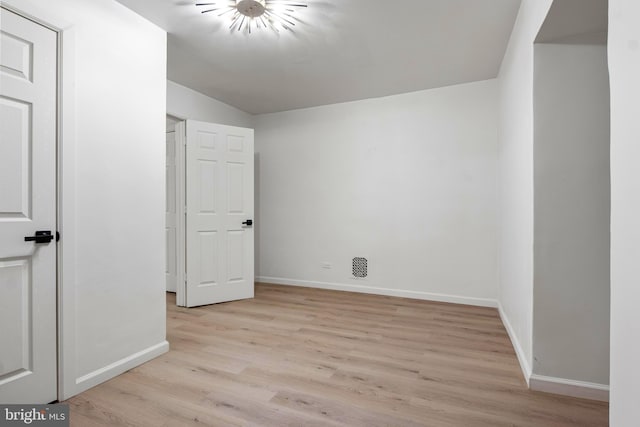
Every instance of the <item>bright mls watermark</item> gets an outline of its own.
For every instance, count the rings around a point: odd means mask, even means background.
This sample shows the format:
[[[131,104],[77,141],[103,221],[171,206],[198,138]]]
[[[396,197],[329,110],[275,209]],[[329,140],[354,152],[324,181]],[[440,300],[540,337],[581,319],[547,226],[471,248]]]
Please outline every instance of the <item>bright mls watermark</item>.
[[[11,426],[23,426],[27,425],[31,426],[54,427],[69,427],[69,406],[66,404],[50,404],[48,405],[0,405],[0,427]]]

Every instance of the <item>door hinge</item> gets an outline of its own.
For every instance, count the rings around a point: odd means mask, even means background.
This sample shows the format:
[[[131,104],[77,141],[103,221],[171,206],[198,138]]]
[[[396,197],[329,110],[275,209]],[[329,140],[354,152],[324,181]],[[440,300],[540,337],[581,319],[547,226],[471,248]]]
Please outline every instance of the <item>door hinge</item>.
[[[57,230],[56,232],[56,241],[57,243],[60,239],[60,234]]]

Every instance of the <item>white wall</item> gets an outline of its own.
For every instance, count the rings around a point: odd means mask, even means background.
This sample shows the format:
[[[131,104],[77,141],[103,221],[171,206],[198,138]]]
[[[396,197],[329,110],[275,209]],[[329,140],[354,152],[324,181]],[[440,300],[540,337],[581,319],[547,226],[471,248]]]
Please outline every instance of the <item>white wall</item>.
[[[605,385],[609,382],[609,243],[610,239],[609,118],[609,82],[606,45],[535,44],[534,127],[534,269],[533,374]]]
[[[61,209],[60,319],[62,398],[66,398],[167,350],[165,335],[164,249],[165,161],[164,134],[166,107],[166,33],[113,0],[7,0],[3,2],[62,29],[62,138],[59,143],[61,171],[60,193]]]
[[[478,304],[495,305],[497,294],[496,256],[497,252],[497,82],[492,80],[383,98],[256,116],[256,149],[258,153],[258,280],[362,291]],[[364,281],[351,278],[351,259],[361,255],[369,260],[369,275]],[[332,269],[320,268],[323,262],[331,263]]]
[[[640,419],[640,406],[637,401],[640,394],[640,370],[637,365],[640,360],[640,312],[638,305],[640,298],[640,199],[640,122],[638,114],[640,110],[640,13],[640,3],[636,0],[609,0],[609,61],[611,85],[611,161],[612,183],[611,206],[611,368],[610,422],[613,427],[635,427]]]
[[[531,373],[533,301],[533,42],[551,4],[551,0],[523,0],[499,74],[500,109],[499,142],[499,198],[500,202],[499,259],[499,299],[501,307],[501,314],[514,345],[527,381]]]
[[[171,81],[167,80],[167,114],[182,119],[189,119],[234,126],[253,128],[253,116],[229,105]]]

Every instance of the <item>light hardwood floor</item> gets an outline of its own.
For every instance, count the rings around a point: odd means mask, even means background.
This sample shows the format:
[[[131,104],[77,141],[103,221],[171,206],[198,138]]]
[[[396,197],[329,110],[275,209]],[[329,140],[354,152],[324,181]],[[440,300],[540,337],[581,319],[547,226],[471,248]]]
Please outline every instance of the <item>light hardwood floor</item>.
[[[167,294],[167,333],[171,348],[170,352],[69,400],[72,426],[87,427],[98,425],[121,426],[439,426],[608,426],[608,404],[528,391],[510,341],[495,309],[304,288],[257,284],[255,299],[189,309],[175,307],[175,295]]]

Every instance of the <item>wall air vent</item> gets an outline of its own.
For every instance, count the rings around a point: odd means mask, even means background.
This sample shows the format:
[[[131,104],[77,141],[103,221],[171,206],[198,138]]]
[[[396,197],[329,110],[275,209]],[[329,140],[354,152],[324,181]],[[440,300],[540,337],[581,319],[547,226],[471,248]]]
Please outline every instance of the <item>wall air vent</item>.
[[[352,261],[352,273],[354,277],[359,278],[366,278],[368,274],[367,270],[367,266],[368,262],[366,258],[360,257],[355,257]]]

